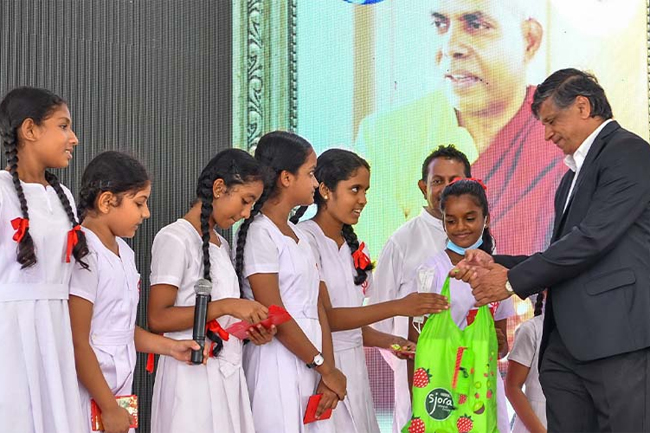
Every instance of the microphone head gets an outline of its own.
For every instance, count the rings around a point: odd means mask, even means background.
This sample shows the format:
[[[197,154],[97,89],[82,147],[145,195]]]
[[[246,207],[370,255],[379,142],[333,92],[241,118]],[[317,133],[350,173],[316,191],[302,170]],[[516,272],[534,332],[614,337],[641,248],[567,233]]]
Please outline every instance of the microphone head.
[[[197,295],[211,295],[212,285],[211,281],[202,278],[197,281],[194,288]]]

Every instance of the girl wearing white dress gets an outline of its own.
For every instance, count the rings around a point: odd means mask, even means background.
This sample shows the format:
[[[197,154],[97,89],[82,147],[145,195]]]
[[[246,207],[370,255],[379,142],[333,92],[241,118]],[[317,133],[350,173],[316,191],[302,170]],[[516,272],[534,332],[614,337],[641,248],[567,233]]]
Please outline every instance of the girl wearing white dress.
[[[506,394],[516,413],[516,417],[512,433],[545,433],[547,425],[545,397],[539,381],[538,363],[540,346],[543,331],[544,311],[543,313],[545,291],[537,295],[533,318],[521,324],[515,333],[515,338],[512,349],[508,357],[508,369],[505,382]]]
[[[190,365],[168,356],[160,356],[154,386],[152,408],[152,432],[251,433],[255,431],[242,363],[242,342],[222,330],[242,319],[254,324],[266,318],[269,310],[258,302],[241,299],[239,285],[231,260],[227,241],[214,230],[218,227],[227,230],[240,219],[249,217],[253,205],[263,192],[263,173],[261,165],[251,156],[242,150],[229,149],[218,153],[203,170],[198,180],[195,203],[183,217],[161,229],[156,236],[152,247],[151,286],[148,308],[149,329],[174,339],[192,339],[195,298],[195,285],[201,278],[211,282],[211,301],[208,305],[207,318],[210,331],[206,334],[212,342],[211,355],[206,365]],[[249,329],[249,339],[255,344],[269,343],[274,332],[259,325]]]
[[[44,89],[25,87],[11,90],[0,104],[0,133],[8,165],[0,174],[0,341],[5,354],[0,360],[0,431],[25,432],[81,432],[85,428],[80,406],[68,307],[68,287],[74,259],[81,260],[87,252],[86,242],[76,218],[74,200],[68,190],[47,168],[67,168],[78,140],[71,126],[72,121],[67,104],[59,97]]]
[[[380,332],[366,325],[395,316],[417,316],[441,311],[447,301],[441,295],[413,293],[402,299],[371,305],[363,306],[365,295],[371,287],[373,266],[364,243],[360,244],[353,229],[366,205],[366,193],[370,186],[370,168],[367,162],[352,152],[341,149],[329,149],[318,157],[315,175],[319,183],[314,197],[318,209],[314,219],[298,224],[298,228],[306,232],[327,287],[328,296],[323,298],[331,330],[336,364],[346,376],[348,383],[348,395],[333,414],[336,431],[342,433],[352,432],[361,433],[380,432],[374,409],[363,346],[378,347],[390,350],[394,355],[405,359],[406,353],[415,351],[415,344],[401,337]],[[292,218],[292,222],[296,223],[307,208],[302,206]],[[394,350],[395,343],[400,349]]]
[[[327,289],[321,281],[317,264],[305,233],[288,221],[291,210],[297,206],[312,204],[317,181],[314,176],[316,156],[311,146],[305,139],[288,132],[274,131],[260,138],[255,154],[255,158],[270,168],[272,175],[262,197],[253,209],[253,221],[246,220],[239,229],[235,268],[242,279],[244,295],[265,305],[282,305],[291,315],[293,319],[279,326],[276,340],[265,346],[246,346],[245,351],[245,368],[257,433],[270,432],[296,433],[305,432],[333,432],[332,419],[321,420],[308,424],[302,423],[310,395],[323,394],[316,412],[317,418],[328,408],[335,408],[339,400],[345,398],[346,388],[345,377],[335,366],[330,329],[321,300]]]
[[[430,292],[439,293],[449,273],[464,257],[465,251],[469,249],[480,249],[491,254],[494,248],[492,236],[489,231],[490,219],[485,187],[481,181],[471,178],[456,180],[445,187],[441,195],[440,206],[442,211],[444,227],[448,237],[447,248],[428,259],[417,271],[418,278],[423,273],[429,273],[431,277]],[[475,306],[476,300],[473,295],[471,285],[460,280],[450,279],[449,286],[451,299],[449,306],[452,319],[461,330],[471,324],[478,310]],[[499,359],[508,353],[506,334],[508,318],[515,314],[511,299],[489,305],[493,317],[499,348]],[[496,384],[497,418],[497,426],[500,433],[506,433],[510,431],[504,387],[501,375],[497,374]],[[416,340],[420,334],[410,325],[410,338]],[[413,362],[409,364],[409,381],[412,382]],[[417,286],[411,289],[417,290]]]
[[[82,411],[86,421],[87,432],[91,430],[91,397],[100,408],[104,431],[108,433],[129,431],[131,420],[127,411],[117,404],[115,397],[131,395],[136,359],[136,351],[162,353],[188,362],[192,348],[199,349],[199,345],[192,340],[178,341],[150,333],[135,325],[140,291],[140,275],[136,268],[134,252],[121,238],[132,238],[140,224],[150,216],[147,202],[151,189],[151,183],[144,167],[135,159],[122,153],[110,151],[96,156],[86,168],[81,179],[78,208],[90,254],[74,267],[70,284],[70,314]]]

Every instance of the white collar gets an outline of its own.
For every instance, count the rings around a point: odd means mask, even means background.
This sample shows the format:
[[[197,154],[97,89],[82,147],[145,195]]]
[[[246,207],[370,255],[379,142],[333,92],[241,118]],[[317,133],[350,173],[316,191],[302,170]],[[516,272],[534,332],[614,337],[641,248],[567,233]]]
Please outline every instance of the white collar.
[[[439,219],[435,217],[430,213],[427,211],[426,207],[422,207],[419,217],[423,219],[426,223],[431,224],[436,227],[444,230],[442,220]]]
[[[610,118],[604,122],[589,135],[572,155],[565,155],[564,162],[573,172],[577,173],[580,169],[583,164],[590,149],[593,143],[598,135],[607,124],[614,120]]]

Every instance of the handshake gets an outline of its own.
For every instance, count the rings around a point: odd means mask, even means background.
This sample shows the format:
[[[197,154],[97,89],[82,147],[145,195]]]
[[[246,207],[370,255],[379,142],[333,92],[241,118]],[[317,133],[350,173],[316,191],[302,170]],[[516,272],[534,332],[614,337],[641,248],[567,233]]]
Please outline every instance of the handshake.
[[[473,295],[477,302],[474,304],[478,307],[488,304],[492,302],[501,301],[511,296],[513,292],[506,287],[508,280],[508,269],[494,262],[492,256],[481,250],[467,250],[464,259],[457,264],[449,273],[450,277],[469,283],[472,288]]]

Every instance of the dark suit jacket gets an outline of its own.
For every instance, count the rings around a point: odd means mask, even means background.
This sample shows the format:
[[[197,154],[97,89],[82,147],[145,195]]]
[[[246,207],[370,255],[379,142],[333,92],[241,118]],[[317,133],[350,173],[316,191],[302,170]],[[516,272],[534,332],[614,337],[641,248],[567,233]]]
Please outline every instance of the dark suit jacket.
[[[575,173],[569,170],[562,179],[555,196],[555,223],[551,244],[545,251],[528,257],[495,256],[495,261],[509,268],[508,279],[517,294],[523,299],[548,287],[548,295],[541,352],[545,349],[551,331],[556,328],[570,353],[579,360],[589,361],[650,347],[650,145],[641,138],[620,127],[617,122],[609,122],[597,136],[589,151],[579,174],[566,211],[562,212]]]

